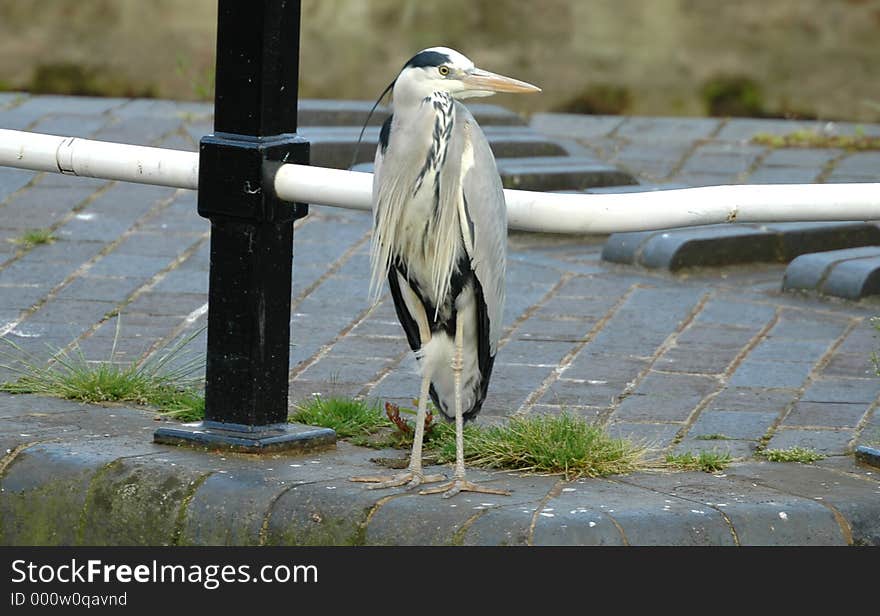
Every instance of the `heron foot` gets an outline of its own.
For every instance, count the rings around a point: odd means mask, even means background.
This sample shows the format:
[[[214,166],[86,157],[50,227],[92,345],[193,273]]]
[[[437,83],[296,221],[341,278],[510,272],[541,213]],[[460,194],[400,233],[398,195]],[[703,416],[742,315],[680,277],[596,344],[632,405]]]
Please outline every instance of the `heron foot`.
[[[458,478],[436,487],[419,491],[420,495],[443,493],[443,498],[449,498],[463,491],[510,496],[510,491],[482,486],[471,482],[463,478]]]
[[[441,474],[431,475],[425,475],[420,471],[415,471],[410,470],[393,476],[382,476],[378,475],[353,477],[349,481],[357,482],[372,483],[367,489],[383,489],[393,487],[405,486],[409,489],[417,487],[423,484],[432,483],[444,480],[446,476]]]

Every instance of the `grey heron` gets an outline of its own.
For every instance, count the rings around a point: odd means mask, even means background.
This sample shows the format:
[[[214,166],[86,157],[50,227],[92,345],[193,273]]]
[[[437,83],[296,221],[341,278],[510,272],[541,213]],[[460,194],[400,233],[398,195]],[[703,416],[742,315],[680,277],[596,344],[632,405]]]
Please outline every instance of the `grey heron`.
[[[418,361],[422,379],[411,456],[407,471],[394,476],[354,477],[354,481],[374,482],[371,488],[413,487],[446,479],[443,475],[424,475],[422,464],[422,447],[428,395],[445,418],[456,422],[456,456],[452,481],[419,493],[452,496],[463,490],[497,494],[508,493],[467,481],[463,457],[463,423],[477,415],[485,398],[501,332],[505,285],[507,227],[505,201],[501,181],[490,146],[473,116],[457,99],[488,96],[496,92],[539,92],[539,87],[474,67],[474,63],[459,52],[442,46],[423,50],[409,60],[391,85],[393,112],[381,128],[374,166],[371,294],[375,302],[386,278],[398,317]]]

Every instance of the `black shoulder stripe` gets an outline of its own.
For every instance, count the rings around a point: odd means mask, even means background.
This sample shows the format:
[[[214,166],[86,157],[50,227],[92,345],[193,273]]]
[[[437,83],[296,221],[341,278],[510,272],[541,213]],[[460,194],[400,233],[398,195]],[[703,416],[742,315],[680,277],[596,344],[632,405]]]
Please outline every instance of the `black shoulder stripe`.
[[[382,153],[384,154],[387,149],[389,141],[391,126],[393,117],[392,113],[385,121],[382,125],[379,136],[379,141]]]
[[[407,307],[400,288],[398,277],[399,272],[405,280],[406,276],[405,273],[397,267],[392,266],[389,270],[387,277],[397,316],[404,330],[409,344],[412,350],[417,352],[421,347],[421,342],[418,324],[410,313]]]
[[[475,274],[473,280],[476,308],[478,350],[478,364],[481,376],[481,380],[473,408],[463,415],[465,421],[472,419],[478,414],[486,397],[490,378],[494,364],[495,356],[491,354],[489,341],[490,331],[490,323],[482,286]]]

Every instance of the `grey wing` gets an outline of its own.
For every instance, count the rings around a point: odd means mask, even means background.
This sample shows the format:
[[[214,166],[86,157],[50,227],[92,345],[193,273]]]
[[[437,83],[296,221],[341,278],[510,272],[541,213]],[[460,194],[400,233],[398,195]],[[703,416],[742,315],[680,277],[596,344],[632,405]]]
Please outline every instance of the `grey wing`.
[[[493,155],[487,140],[475,119],[463,105],[457,102],[452,153],[457,154],[460,146],[462,159],[461,186],[472,242],[468,248],[475,273],[482,287],[490,326],[490,355],[495,355],[501,334],[505,295],[507,228],[507,213],[502,184]]]

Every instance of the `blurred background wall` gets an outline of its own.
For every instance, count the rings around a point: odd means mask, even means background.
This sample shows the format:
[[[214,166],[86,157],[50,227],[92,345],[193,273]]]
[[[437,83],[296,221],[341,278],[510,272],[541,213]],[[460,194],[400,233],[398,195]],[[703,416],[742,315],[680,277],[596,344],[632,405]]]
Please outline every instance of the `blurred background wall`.
[[[880,0],[397,0],[303,0],[301,97],[373,99],[394,76],[404,61],[421,48],[442,44],[456,48],[486,68],[536,83],[545,89],[541,96],[505,97],[504,104],[520,111],[552,110],[653,115],[751,115],[880,121]],[[121,96],[152,96],[177,99],[211,99],[216,0],[0,0],[0,89]]]

